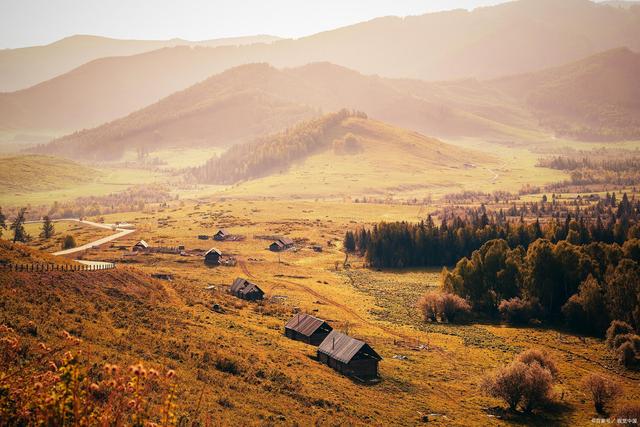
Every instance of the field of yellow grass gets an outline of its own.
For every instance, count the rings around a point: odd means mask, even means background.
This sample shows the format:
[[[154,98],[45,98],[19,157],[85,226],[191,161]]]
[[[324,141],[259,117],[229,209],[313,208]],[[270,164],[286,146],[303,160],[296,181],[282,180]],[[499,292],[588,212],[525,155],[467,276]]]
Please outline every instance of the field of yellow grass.
[[[88,282],[80,280],[61,296],[64,306],[46,309],[46,292],[58,292],[55,280],[47,284],[48,291],[29,296],[27,308],[18,314],[18,307],[11,323],[44,322],[42,339],[51,338],[61,324],[82,338],[90,350],[91,362],[143,363],[177,369],[180,388],[180,413],[191,419],[207,419],[214,423],[271,424],[320,424],[390,425],[419,423],[425,414],[434,425],[504,425],[509,423],[587,425],[595,413],[580,385],[583,374],[594,372],[605,373],[624,385],[620,403],[640,400],[639,374],[620,369],[601,340],[574,336],[559,330],[505,327],[498,324],[430,324],[423,321],[415,306],[422,293],[438,285],[439,271],[374,271],[362,268],[362,259],[349,259],[350,269],[343,266],[345,259],[340,243],[345,230],[357,224],[389,220],[417,220],[418,207],[398,205],[368,205],[338,202],[268,201],[175,203],[164,209],[108,216],[106,222],[127,221],[136,224],[137,233],[85,254],[84,258],[118,262],[121,267],[105,276],[95,271]],[[553,356],[559,366],[560,380],[555,389],[557,404],[551,412],[530,416],[503,415],[500,402],[483,395],[479,384],[486,373],[511,361],[518,352],[534,346]],[[381,383],[367,386],[345,378],[314,360],[315,348],[283,337],[283,325],[296,309],[328,320],[336,328],[367,341],[384,358],[380,365]],[[205,267],[202,257],[156,254],[128,255],[130,246],[141,238],[155,246],[185,245],[187,249],[216,247],[239,260],[235,267]],[[249,278],[264,289],[268,298],[281,297],[263,304],[247,303],[233,298],[224,291],[237,276]],[[272,235],[285,235],[296,240],[296,249],[278,254],[266,250]],[[246,237],[242,242],[199,241],[198,234],[213,235],[220,227]],[[5,284],[1,301],[22,301],[21,283]],[[172,282],[150,279],[151,273],[172,273]],[[219,360],[230,360],[237,369],[223,368]],[[146,294],[131,293],[128,283]],[[323,252],[312,251],[312,245],[322,245]],[[25,287],[35,285],[21,275]],[[211,310],[218,303],[225,313]],[[10,304],[7,313],[14,313]]]

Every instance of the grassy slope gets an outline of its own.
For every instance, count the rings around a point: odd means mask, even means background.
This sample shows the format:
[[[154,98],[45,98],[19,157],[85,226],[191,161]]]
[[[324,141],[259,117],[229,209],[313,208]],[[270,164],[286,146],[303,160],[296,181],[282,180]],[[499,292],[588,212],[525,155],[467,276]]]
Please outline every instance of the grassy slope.
[[[15,156],[0,157],[0,193],[43,191],[54,190],[90,182],[99,176],[99,173],[95,170],[64,159],[37,155],[17,155]]]
[[[14,243],[9,240],[0,239],[0,263],[24,264],[35,263],[43,263],[59,265],[70,264],[74,264],[76,263],[66,258],[53,256],[30,247],[21,243]]]
[[[622,375],[598,339],[584,340],[551,330],[501,327],[497,325],[424,325],[413,308],[419,293],[437,284],[437,272],[378,272],[360,269],[360,260],[351,260],[355,270],[334,272],[334,263],[345,260],[338,246],[327,246],[325,241],[340,239],[346,228],[365,221],[417,219],[418,207],[408,206],[299,202],[231,202],[177,205],[153,214],[134,213],[107,217],[111,220],[137,221],[138,234],[122,240],[129,244],[142,237],[153,244],[184,244],[189,248],[209,248],[211,243],[197,240],[197,234],[210,234],[219,226],[248,237],[243,242],[215,242],[225,254],[235,254],[242,262],[234,268],[206,268],[199,257],[155,255],[137,257],[135,270],[145,273],[172,272],[176,279],[157,288],[156,283],[133,271],[78,286],[77,282],[38,279],[48,286],[16,284],[0,286],[2,298],[14,324],[25,325],[29,319],[43,324],[40,339],[53,339],[61,324],[90,344],[92,361],[125,364],[136,362],[177,368],[180,386],[181,413],[195,401],[204,388],[202,415],[208,414],[222,424],[231,422],[244,424],[282,422],[375,425],[415,424],[422,414],[441,414],[429,418],[436,425],[508,425],[507,421],[489,417],[490,409],[500,403],[479,393],[480,380],[486,372],[511,360],[518,350],[536,345],[552,355],[560,365],[561,381],[555,391],[565,398],[554,413],[535,417],[518,418],[513,422],[531,425],[580,425],[589,423],[593,411],[579,389],[581,376],[588,372],[608,373],[626,387],[621,402],[638,400],[637,374]],[[367,339],[384,358],[380,366],[383,382],[368,388],[351,381],[312,360],[315,348],[283,338],[282,327],[293,306],[312,312],[356,336]],[[205,286],[229,284],[234,277],[248,275],[270,295],[287,296],[285,304],[272,306],[260,315],[254,304],[240,304],[222,292],[205,291]],[[299,250],[276,255],[266,250],[268,242],[253,237],[266,234],[284,234],[297,239]],[[231,358],[242,367],[240,376],[221,372],[203,358],[206,351],[214,362],[219,357]],[[106,247],[93,258],[120,261],[123,252]],[[414,351],[398,343],[406,339],[428,344],[428,350]],[[51,293],[59,293],[61,309],[50,310],[45,302]],[[219,315],[208,308],[217,302],[228,311]],[[313,243],[322,243],[325,252],[317,253],[310,248]],[[158,225],[157,218],[171,217],[169,226]],[[392,358],[399,354],[409,356],[407,361]],[[150,296],[136,295],[142,287]]]
[[[352,117],[347,119],[327,137],[333,139],[338,139],[349,133],[354,134],[363,150],[356,154],[338,154],[331,147],[302,161],[295,162],[288,168],[283,168],[270,176],[242,183],[227,190],[223,195],[246,196],[262,195],[276,197],[282,196],[311,198],[320,197],[357,197],[361,195],[372,195],[380,197],[389,194],[401,194],[407,197],[417,194],[424,196],[443,188],[450,192],[472,182],[491,181],[494,175],[485,168],[498,165],[497,158],[472,150],[458,147],[377,121]]]

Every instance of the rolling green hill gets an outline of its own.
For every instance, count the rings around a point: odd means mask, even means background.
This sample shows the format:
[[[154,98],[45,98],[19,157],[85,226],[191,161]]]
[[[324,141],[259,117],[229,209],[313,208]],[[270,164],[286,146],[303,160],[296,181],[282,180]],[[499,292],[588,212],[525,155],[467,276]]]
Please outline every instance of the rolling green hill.
[[[53,157],[38,155],[18,155],[12,156],[0,157],[0,194],[19,192],[41,191],[54,190],[77,184],[90,182],[100,175],[98,171],[68,160]]]
[[[227,191],[235,196],[265,194],[275,197],[337,197],[365,195],[379,196],[394,193],[410,194],[416,191],[424,195],[429,189],[462,187],[471,182],[491,181],[494,174],[488,169],[498,163],[495,158],[473,150],[460,148],[420,134],[367,118],[363,113],[342,110],[301,124],[292,129],[246,144],[236,145],[220,156],[212,158],[203,166],[188,171],[197,182],[215,184],[237,184]]]

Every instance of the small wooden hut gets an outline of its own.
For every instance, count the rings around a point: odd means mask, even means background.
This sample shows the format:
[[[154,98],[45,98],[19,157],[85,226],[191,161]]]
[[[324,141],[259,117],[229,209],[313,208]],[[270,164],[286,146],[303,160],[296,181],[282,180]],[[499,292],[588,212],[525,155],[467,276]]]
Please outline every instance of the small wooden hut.
[[[325,339],[319,346],[317,352],[318,360],[323,363],[331,367],[342,374],[362,380],[368,380],[378,378],[378,362],[383,359],[366,343],[334,330]]]
[[[285,335],[289,338],[307,343],[316,346],[320,345],[333,329],[326,321],[307,314],[298,313],[285,324]]]
[[[255,284],[243,278],[236,278],[228,291],[235,296],[242,299],[251,301],[262,300],[264,297],[264,292]]]
[[[205,264],[210,265],[219,265],[222,254],[220,250],[216,248],[211,248],[211,249],[207,251],[204,255],[204,260]]]
[[[145,241],[143,240],[139,240],[132,248],[132,251],[136,252],[141,251],[148,251],[150,247],[149,248],[149,244]]]
[[[274,252],[278,252],[286,250],[294,246],[294,241],[291,239],[286,237],[282,237],[277,239],[272,243],[270,244],[269,249]]]

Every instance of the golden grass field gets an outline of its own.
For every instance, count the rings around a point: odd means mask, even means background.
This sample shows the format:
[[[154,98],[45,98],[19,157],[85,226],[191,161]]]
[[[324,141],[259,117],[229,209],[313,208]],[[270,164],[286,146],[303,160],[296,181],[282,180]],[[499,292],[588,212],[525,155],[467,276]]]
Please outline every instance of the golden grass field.
[[[80,314],[75,328],[90,347],[93,359],[115,360],[123,364],[139,361],[177,368],[185,407],[192,407],[202,391],[204,399],[199,415],[208,414],[217,423],[347,424],[366,425],[416,424],[425,413],[434,425],[502,425],[513,422],[544,426],[553,424],[588,425],[595,412],[579,385],[583,374],[594,372],[607,373],[625,386],[620,403],[640,400],[639,374],[621,370],[600,339],[577,337],[557,330],[506,327],[496,324],[443,325],[424,323],[414,305],[424,291],[438,285],[439,271],[379,272],[362,268],[362,260],[350,259],[351,269],[343,269],[345,255],[340,249],[344,230],[357,224],[388,220],[417,220],[418,208],[414,206],[292,201],[177,202],[165,209],[107,216],[105,222],[126,221],[135,223],[138,231],[124,239],[85,254],[84,258],[118,262],[122,271],[161,272],[174,274],[174,282],[147,281],[161,286],[165,296],[143,306],[148,308],[137,319],[130,314],[116,323],[109,311],[98,315],[106,321],[96,323]],[[484,396],[478,385],[487,372],[511,361],[520,350],[533,347],[540,348],[554,357],[560,369],[560,383],[555,387],[557,405],[551,413],[505,420],[495,416],[500,402]],[[296,307],[330,321],[336,328],[368,341],[384,359],[380,365],[381,383],[368,387],[343,377],[312,359],[316,348],[284,338],[283,325]],[[201,257],[153,254],[130,257],[119,246],[130,246],[140,238],[155,246],[185,245],[188,249],[218,247],[225,254],[237,256],[238,266],[206,268]],[[224,289],[237,276],[247,277],[264,288],[268,297],[283,296],[285,302],[260,305],[240,301],[225,294]],[[204,352],[235,360],[243,372],[234,376],[202,363]],[[278,234],[295,238],[297,250],[278,254],[266,251],[269,241],[258,237]],[[239,242],[198,241],[197,234],[213,234],[220,226],[247,238]],[[226,311],[225,315],[210,310],[213,303],[219,303]],[[310,249],[313,244],[323,245],[321,254]],[[406,360],[393,359],[394,355],[407,356]],[[413,349],[422,343],[423,350]]]

